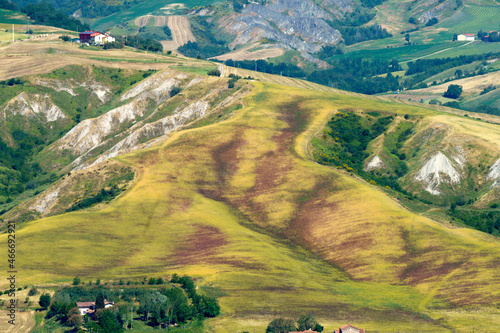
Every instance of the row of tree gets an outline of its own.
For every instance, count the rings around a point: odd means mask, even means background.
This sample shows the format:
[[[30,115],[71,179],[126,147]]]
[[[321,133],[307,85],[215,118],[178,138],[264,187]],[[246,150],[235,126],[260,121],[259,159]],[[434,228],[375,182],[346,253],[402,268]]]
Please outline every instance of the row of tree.
[[[275,319],[270,322],[266,329],[266,333],[288,333],[294,331],[303,331],[310,330],[318,332],[323,332],[324,327],[318,323],[314,316],[315,315],[311,313],[306,315],[302,315],[296,322],[292,319],[278,318]]]

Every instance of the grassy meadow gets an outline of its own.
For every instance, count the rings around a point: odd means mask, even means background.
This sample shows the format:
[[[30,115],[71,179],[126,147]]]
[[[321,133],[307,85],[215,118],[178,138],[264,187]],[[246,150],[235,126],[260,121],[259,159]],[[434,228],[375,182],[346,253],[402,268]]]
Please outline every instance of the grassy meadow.
[[[500,240],[473,230],[453,228],[409,212],[378,188],[367,184],[350,175],[310,161],[310,140],[322,131],[324,124],[336,110],[349,107],[401,114],[417,114],[431,117],[467,134],[476,135],[480,127],[484,138],[493,144],[500,144],[500,132],[496,126],[408,105],[328,91],[311,90],[254,82],[253,93],[244,100],[246,106],[227,121],[176,133],[163,146],[121,156],[117,160],[136,169],[138,176],[128,190],[109,204],[27,223],[17,230],[17,261],[20,284],[67,283],[76,275],[84,280],[100,278],[138,278],[179,273],[198,277],[201,286],[219,291],[222,316],[206,321],[207,329],[217,332],[263,331],[270,320],[277,316],[297,318],[303,313],[314,312],[328,332],[348,322],[372,331],[415,331],[451,332],[455,327],[460,331],[500,326],[500,316],[491,307],[498,306],[500,274],[497,268],[500,261]],[[468,315],[462,317],[455,315],[457,306]]]

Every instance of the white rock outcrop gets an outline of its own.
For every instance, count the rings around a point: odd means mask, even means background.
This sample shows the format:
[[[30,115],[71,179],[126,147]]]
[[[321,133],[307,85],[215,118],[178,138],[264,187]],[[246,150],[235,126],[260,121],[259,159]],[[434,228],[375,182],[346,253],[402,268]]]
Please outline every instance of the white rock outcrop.
[[[31,207],[30,208],[37,211],[42,214],[55,203],[58,198],[59,194],[59,188],[57,188],[57,189],[44,195],[42,199],[41,200],[37,200],[35,204]]]
[[[486,181],[494,180],[494,182],[491,186],[490,188],[499,187],[500,187],[500,159],[498,159],[490,168],[486,178],[488,180]]]
[[[373,170],[371,169],[376,169],[384,167],[385,165],[378,155],[375,155],[370,162],[366,165],[365,170],[368,171]]]
[[[171,116],[168,116],[152,123],[148,123],[142,126],[136,126],[137,128],[129,135],[111,148],[91,164],[87,165],[83,164],[75,168],[74,170],[80,170],[95,165],[113,157],[133,151],[138,149],[145,148],[140,142],[142,138],[148,140],[155,138],[162,137],[168,138],[168,134],[174,131],[180,127],[192,121],[204,117],[210,106],[207,101],[198,101],[182,109],[175,110]],[[75,160],[74,165],[77,165],[82,162],[83,158]]]
[[[44,122],[51,122],[63,119],[68,118],[59,107],[56,106],[52,101],[49,95],[33,94],[28,94],[23,92],[18,95],[9,101],[3,111],[4,120],[8,113],[15,115],[20,115],[28,117],[34,117]]]
[[[460,183],[461,179],[460,174],[456,171],[451,162],[440,150],[439,152],[425,162],[423,166],[415,176],[415,180],[427,182],[428,184],[425,190],[434,195],[438,195],[442,193],[438,188],[441,183]]]
[[[58,148],[62,150],[69,150],[76,155],[81,155],[87,153],[101,144],[107,136],[112,134],[119,129],[120,124],[138,119],[143,116],[147,110],[151,108],[150,103],[152,99],[157,105],[167,100],[170,96],[170,92],[173,87],[179,84],[179,75],[172,77],[172,73],[165,71],[145,80],[121,96],[122,101],[134,97],[131,101],[104,114],[98,117],[84,120],[72,129],[63,137],[59,141]]]

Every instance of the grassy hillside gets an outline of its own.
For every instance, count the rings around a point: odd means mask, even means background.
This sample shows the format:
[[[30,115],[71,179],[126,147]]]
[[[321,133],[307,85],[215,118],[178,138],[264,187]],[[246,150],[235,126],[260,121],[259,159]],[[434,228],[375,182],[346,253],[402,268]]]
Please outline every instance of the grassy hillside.
[[[405,210],[381,191],[344,173],[309,161],[309,141],[319,132],[335,110],[350,107],[425,116],[475,135],[478,124],[474,121],[404,105],[345,95],[254,83],[254,93],[245,99],[246,107],[230,120],[218,124],[176,133],[161,147],[137,152],[118,159],[137,170],[139,175],[134,185],[107,206],[76,213],[69,213],[29,223],[16,232],[19,239],[18,252],[19,280],[24,284],[55,282],[66,282],[77,275],[83,278],[112,277],[138,278],[177,272],[203,277],[201,284],[219,290],[223,316],[209,321],[208,325],[217,332],[231,332],[255,329],[262,331],[272,318],[279,315],[296,317],[303,312],[314,311],[329,331],[347,321],[368,329],[409,331],[415,329],[439,331],[465,330],[472,326],[494,327],[500,325],[500,317],[494,308],[498,297],[500,241],[470,229],[451,228]],[[488,125],[481,132],[485,140],[498,144],[498,126]],[[457,307],[468,313],[464,318],[456,315]],[[477,313],[466,310],[474,304]]]
[[[214,3],[214,0],[185,0],[181,1],[175,0],[170,0],[166,1],[160,0],[154,0],[152,1],[147,1],[125,10],[116,13],[109,16],[97,19],[92,23],[92,28],[96,30],[105,30],[122,23],[144,15],[155,13],[173,4],[183,4],[187,8],[206,5]],[[160,13],[164,15],[164,12]]]
[[[0,23],[9,24],[27,24],[29,20],[24,13],[8,10],[4,9],[0,9]]]

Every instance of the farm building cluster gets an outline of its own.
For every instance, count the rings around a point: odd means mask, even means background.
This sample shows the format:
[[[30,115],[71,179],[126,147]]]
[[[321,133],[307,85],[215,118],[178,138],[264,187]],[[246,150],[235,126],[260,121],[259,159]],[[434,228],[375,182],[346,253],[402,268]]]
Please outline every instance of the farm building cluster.
[[[95,316],[95,310],[96,312],[95,303],[97,302],[76,302],[77,306],[82,316],[87,315],[92,318]],[[106,301],[105,299],[104,304],[104,308],[108,308],[114,306],[114,302]]]
[[[365,333],[365,329],[358,328],[352,325],[348,324],[347,324],[337,329],[336,330],[335,328],[334,333]],[[288,332],[291,333],[320,333],[310,329],[300,332]]]
[[[86,31],[79,34],[79,39],[80,43],[85,43],[95,45],[103,45],[107,43],[114,42],[115,40],[116,39],[108,34],[95,31]]]

